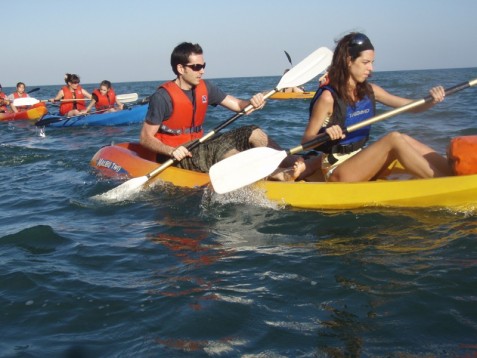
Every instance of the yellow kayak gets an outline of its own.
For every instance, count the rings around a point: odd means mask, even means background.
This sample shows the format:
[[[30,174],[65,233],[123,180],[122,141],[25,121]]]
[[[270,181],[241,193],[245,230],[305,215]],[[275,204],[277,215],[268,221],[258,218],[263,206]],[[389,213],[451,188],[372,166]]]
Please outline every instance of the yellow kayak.
[[[441,178],[425,179],[388,179],[368,182],[350,183],[292,182],[260,181],[251,187],[254,192],[273,202],[298,208],[311,209],[349,209],[369,207],[443,208],[459,211],[473,211],[477,203],[477,175],[467,175]],[[92,158],[91,165],[105,176],[113,178],[120,177],[126,179],[144,176],[159,166],[154,160],[155,155],[136,143],[121,143],[101,148]],[[192,188],[209,186],[210,180],[208,174],[190,171],[173,167],[169,167],[151,180],[168,182],[180,187],[187,187]],[[402,167],[397,162],[390,170],[391,178],[409,178]]]
[[[284,182],[261,181],[254,185],[262,190],[268,199],[295,207],[310,209],[349,209],[380,206],[387,207],[429,208],[433,207],[448,208],[460,211],[474,210],[477,204],[477,175],[440,178],[403,180],[382,180],[369,182],[349,183]]]
[[[291,92],[287,93],[283,92],[277,92],[270,96],[270,99],[286,100],[291,99],[312,99],[315,94],[314,90],[310,92]]]

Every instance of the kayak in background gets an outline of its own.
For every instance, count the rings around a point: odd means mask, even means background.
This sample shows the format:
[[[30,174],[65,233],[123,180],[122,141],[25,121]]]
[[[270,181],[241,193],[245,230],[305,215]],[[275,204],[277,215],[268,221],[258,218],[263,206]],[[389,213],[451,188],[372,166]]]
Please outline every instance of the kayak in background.
[[[48,109],[46,107],[44,103],[38,103],[33,105],[29,108],[25,110],[17,112],[5,113],[0,113],[0,121],[26,120],[37,120],[48,113]]]
[[[258,194],[273,202],[293,207],[307,209],[330,209],[337,210],[373,207],[432,208],[443,208],[461,211],[475,210],[477,203],[477,174],[427,179],[410,179],[410,175],[405,171],[399,163],[395,162],[390,168],[387,179],[374,181],[351,183],[301,182],[283,182],[262,180],[249,187]],[[110,178],[134,178],[144,176],[160,166],[155,160],[155,154],[149,151],[137,143],[121,143],[102,147],[93,157],[90,164],[103,175]],[[171,166],[166,169],[151,179],[151,183],[158,181],[169,182],[176,186],[193,188],[207,186],[211,182],[208,174],[186,170]]]
[[[57,115],[45,115],[42,119],[34,124],[40,127],[75,127],[98,126],[113,126],[128,125],[143,122],[147,112],[148,106],[145,104],[138,104],[116,112],[94,113],[70,117],[68,117]]]
[[[312,99],[315,94],[314,90],[309,92],[277,92],[273,94],[270,98],[271,99],[283,100],[294,99]]]

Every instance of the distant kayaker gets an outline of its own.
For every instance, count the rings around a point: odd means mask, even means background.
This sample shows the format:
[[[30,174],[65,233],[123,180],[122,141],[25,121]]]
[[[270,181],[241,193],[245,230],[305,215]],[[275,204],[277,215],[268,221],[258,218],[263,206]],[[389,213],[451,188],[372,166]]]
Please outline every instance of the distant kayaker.
[[[261,109],[265,103],[263,94],[259,93],[255,95],[249,100],[242,100],[227,94],[211,82],[202,79],[206,65],[201,45],[184,42],[175,47],[171,55],[171,67],[177,78],[161,85],[151,97],[147,114],[140,135],[140,143],[148,149],[158,153],[157,160],[163,162],[173,158],[178,161],[177,166],[186,169],[203,172],[207,172],[212,165],[221,160],[236,153],[255,147],[268,146],[279,150],[279,145],[272,140],[256,125],[249,125],[235,129],[206,141],[189,152],[185,144],[195,139],[202,137],[204,133],[203,126],[208,106],[220,105],[238,113],[251,104],[254,109]]]
[[[405,134],[393,131],[366,147],[370,132],[370,126],[357,130],[345,135],[342,129],[375,116],[375,103],[379,102],[390,107],[400,107],[412,102],[413,100],[392,95],[379,86],[367,81],[372,74],[375,57],[374,47],[368,37],[361,33],[353,32],[338,40],[326,81],[318,88],[310,106],[309,120],[302,139],[302,143],[315,139],[319,133],[326,132],[332,140],[317,148],[325,154],[306,161],[306,167],[298,178],[304,178],[318,170],[322,171],[326,180],[333,182],[352,182],[373,180],[385,172],[389,165],[396,159],[412,174],[420,178],[439,177],[453,175],[447,159],[428,146]],[[444,100],[445,92],[441,85],[429,90],[433,100],[416,108],[413,112],[421,112]]]
[[[111,82],[107,80],[103,80],[100,84],[99,88],[95,89],[92,93],[92,98],[90,103],[87,107],[82,113],[86,113],[90,112],[93,107],[95,107],[95,113],[114,112],[122,110],[124,105],[119,101],[117,100],[115,92],[112,87]]]
[[[25,83],[21,82],[18,82],[16,86],[16,91],[8,96],[9,99],[11,103],[11,107],[12,111],[16,113],[20,111],[26,110],[29,106],[14,106],[14,100],[18,98],[25,98],[30,97],[28,93],[25,92],[26,87]]]
[[[55,97],[49,100],[51,102],[55,102],[61,100],[59,111],[61,115],[70,117],[71,116],[81,115],[79,114],[86,109],[85,99],[91,99],[91,94],[79,85],[80,81],[79,76],[75,74],[71,74],[67,73],[64,78],[66,85],[61,88]]]
[[[10,106],[10,101],[8,98],[8,97],[3,91],[2,85],[0,83],[0,113],[5,113],[9,111],[8,108],[9,104]]]

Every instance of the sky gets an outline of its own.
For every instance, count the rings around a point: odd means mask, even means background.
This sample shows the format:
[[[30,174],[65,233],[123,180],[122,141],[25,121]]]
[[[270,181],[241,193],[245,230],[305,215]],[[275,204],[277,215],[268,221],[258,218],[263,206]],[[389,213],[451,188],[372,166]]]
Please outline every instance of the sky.
[[[80,75],[82,83],[98,83],[106,78],[112,82],[155,81],[169,80],[174,77],[170,65],[170,53],[177,44],[184,41],[198,43],[202,46],[207,67],[204,78],[219,78],[282,75],[284,68],[291,67],[283,51],[288,51],[294,65],[321,46],[334,49],[335,41],[350,31],[361,31],[369,36],[376,49],[375,71],[477,67],[477,20],[477,0],[294,0],[172,0],[85,0],[76,2],[61,0],[24,0],[20,1],[2,1],[0,26],[4,40],[0,54],[0,83],[5,87],[13,86],[21,80],[29,87],[43,85],[62,85],[65,72]]]

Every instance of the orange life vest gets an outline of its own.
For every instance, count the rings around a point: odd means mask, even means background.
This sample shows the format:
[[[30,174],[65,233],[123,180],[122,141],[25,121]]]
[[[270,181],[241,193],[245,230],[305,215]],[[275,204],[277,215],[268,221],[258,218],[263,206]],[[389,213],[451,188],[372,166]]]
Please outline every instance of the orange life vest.
[[[98,112],[101,112],[114,107],[116,100],[116,96],[114,90],[111,88],[107,91],[106,95],[102,95],[102,93],[98,90],[100,89],[95,89],[92,93],[96,95],[97,99],[96,104],[95,102],[95,107]]]
[[[6,94],[2,92],[0,92],[0,111],[3,112],[7,112],[8,110],[8,108],[5,102],[9,99],[8,98]]]
[[[21,98],[25,98],[29,97],[27,93],[24,92],[21,96],[18,92],[14,92],[13,95],[14,99]],[[14,106],[18,109],[16,110],[22,111],[27,109],[29,107],[27,106]]]
[[[86,106],[85,101],[65,101],[67,102],[62,102],[60,106],[59,111],[61,115],[66,115],[70,111],[74,109],[80,110],[85,110]],[[64,95],[63,99],[83,99],[85,98],[82,92],[82,88],[79,84],[77,88],[74,92],[74,97],[72,92],[68,86],[61,87]]]
[[[164,143],[171,146],[176,147],[183,144],[203,136],[203,130],[202,125],[206,115],[208,103],[208,93],[205,83],[201,80],[193,92],[195,105],[194,105],[180,87],[173,81],[168,82],[160,86],[166,90],[170,96],[172,101],[173,111],[170,117],[162,123],[158,132],[155,136]]]

